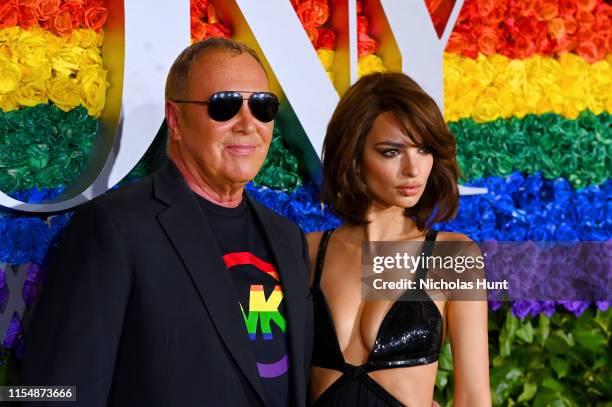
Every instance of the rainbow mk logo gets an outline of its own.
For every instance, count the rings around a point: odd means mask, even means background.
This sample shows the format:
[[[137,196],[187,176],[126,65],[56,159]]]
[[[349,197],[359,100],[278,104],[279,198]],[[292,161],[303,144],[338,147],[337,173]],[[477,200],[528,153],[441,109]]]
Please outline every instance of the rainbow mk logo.
[[[250,340],[256,341],[257,337],[258,326],[261,327],[261,333],[264,341],[270,341],[274,339],[271,327],[272,321],[279,327],[284,335],[286,331],[286,321],[279,311],[279,307],[283,299],[283,293],[280,285],[276,285],[270,295],[266,298],[263,285],[254,285],[250,285],[248,315],[244,310],[242,304],[240,304],[242,313]],[[276,281],[280,281],[276,268],[271,264],[260,259],[249,252],[239,252],[235,253],[227,253],[223,258],[227,268],[230,269],[235,266],[249,264],[273,277]],[[273,378],[278,377],[284,374],[288,371],[289,359],[286,353],[279,359],[271,363],[267,363],[257,362],[257,366],[260,377],[265,378]]]

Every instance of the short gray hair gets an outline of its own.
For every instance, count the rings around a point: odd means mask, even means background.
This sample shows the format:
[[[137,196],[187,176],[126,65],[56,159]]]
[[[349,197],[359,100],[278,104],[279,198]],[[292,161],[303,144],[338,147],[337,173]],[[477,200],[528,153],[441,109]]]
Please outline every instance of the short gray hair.
[[[188,86],[189,76],[193,63],[200,57],[218,51],[224,51],[238,55],[246,52],[254,58],[265,71],[262,63],[256,52],[251,48],[245,44],[232,39],[220,38],[208,38],[210,39],[195,43],[183,50],[176,59],[171,67],[167,77],[165,89],[165,97],[166,101],[184,97]]]

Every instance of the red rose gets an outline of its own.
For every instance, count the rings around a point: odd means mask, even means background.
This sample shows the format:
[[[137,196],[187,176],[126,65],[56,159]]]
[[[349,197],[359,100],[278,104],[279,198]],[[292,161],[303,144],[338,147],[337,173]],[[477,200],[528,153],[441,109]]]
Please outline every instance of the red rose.
[[[20,13],[19,20],[19,25],[23,28],[27,28],[38,25],[38,20],[35,15],[32,8],[24,5],[19,8]]]
[[[561,54],[569,52],[574,50],[576,46],[576,42],[575,38],[570,36],[567,36],[559,40],[557,40],[557,45],[555,49],[555,53]]]
[[[329,8],[326,0],[305,0],[299,4],[296,11],[299,18],[305,28],[315,28],[324,24],[327,20],[329,16]]]
[[[486,19],[487,23],[491,25],[495,25],[496,26],[503,21],[506,16],[507,12],[507,5],[504,1],[503,3],[499,3],[495,5],[495,6],[488,15]]]
[[[566,35],[566,31],[564,19],[558,17],[549,21],[547,25],[547,29],[550,34],[555,40],[560,41],[564,39]]]
[[[18,2],[14,0],[10,0],[12,1],[3,2],[3,4],[0,4],[0,28],[11,27],[17,25],[20,15],[20,11]]]
[[[81,27],[83,23],[83,16],[84,12],[83,5],[83,0],[65,0],[63,4],[60,7],[60,11],[67,10],[70,15],[71,19],[72,28],[75,29]]]
[[[594,10],[597,5],[597,0],[575,0],[577,8],[585,12],[590,13]]]
[[[480,16],[486,16],[495,8],[496,4],[496,1],[494,0],[476,0],[477,9]]]
[[[358,56],[361,57],[369,55],[376,52],[378,48],[378,42],[364,33],[358,33]]]
[[[209,0],[192,0],[190,4],[196,11],[197,9],[199,13],[205,13],[207,10],[209,4]]]
[[[595,38],[591,41],[581,41],[576,48],[576,53],[590,63],[596,62],[605,58],[606,52],[604,40],[601,38]]]
[[[224,26],[224,25],[220,23],[217,23],[213,24],[206,24],[206,30],[207,30],[206,34],[205,39],[215,37],[229,38],[231,34],[231,33],[230,29]]]
[[[497,50],[498,40],[498,34],[495,28],[489,27],[483,27],[483,28],[478,39],[478,45],[480,52],[486,55],[491,55],[495,54]]]
[[[538,0],[525,0],[515,3],[515,4],[517,8],[516,13],[524,17],[528,17],[532,16],[535,12],[535,8],[537,1]]]
[[[576,18],[581,24],[582,25],[586,23],[590,23],[594,22],[595,19],[594,15],[590,12],[586,11],[582,9],[578,9],[576,14]]]
[[[575,18],[571,16],[565,16],[564,21],[565,31],[570,35],[574,34],[577,30],[578,26],[577,22]]]
[[[318,32],[316,28],[306,28],[306,32],[309,39],[314,48],[316,49],[316,46],[318,38]]]
[[[84,0],[83,5],[85,8],[96,7],[104,7],[104,1],[106,0]]]
[[[65,36],[69,34],[72,29],[72,18],[67,8],[63,8],[50,18],[49,23],[49,27],[51,31],[57,35],[61,36]]]
[[[104,7],[99,7],[95,6],[85,10],[83,16],[84,23],[85,27],[93,29],[97,31],[103,27],[107,19],[108,14],[108,10]]]
[[[192,20],[190,25],[191,29],[191,38],[192,38],[199,41],[203,39],[205,37],[207,30],[206,24],[200,21],[195,20],[197,21]]]
[[[363,11],[363,6],[362,1],[358,0],[356,6],[357,14],[361,14]]]
[[[52,15],[56,14],[59,8],[60,4],[60,0],[38,0],[36,5],[33,9],[35,15],[39,21],[47,21]]]
[[[357,33],[360,34],[367,34],[368,32],[369,23],[368,18],[362,15],[358,15],[357,18]]]
[[[335,50],[336,46],[336,33],[330,29],[323,28],[317,30],[318,32],[316,49],[322,49]]]
[[[563,16],[574,16],[577,10],[576,1],[574,0],[559,0],[559,14]]]
[[[558,0],[550,0],[544,1],[540,0],[536,7],[536,15],[539,20],[546,21],[550,20],[554,18],[558,15],[559,9]]]

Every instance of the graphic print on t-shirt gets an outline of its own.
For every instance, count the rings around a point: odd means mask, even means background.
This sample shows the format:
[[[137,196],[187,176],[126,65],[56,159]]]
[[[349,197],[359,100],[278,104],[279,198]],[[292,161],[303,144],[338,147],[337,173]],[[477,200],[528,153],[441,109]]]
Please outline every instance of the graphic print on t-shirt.
[[[271,277],[270,284],[250,284],[247,308],[244,304],[240,304],[249,339],[255,342],[260,349],[264,348],[272,352],[279,347],[273,345],[274,341],[285,340],[284,336],[286,332],[286,320],[280,311],[281,304],[283,300],[283,293],[278,274],[274,265],[261,259],[249,252],[226,253],[223,258],[227,268],[231,272],[241,272],[236,266],[250,265]],[[260,377],[265,378],[275,378],[288,372],[288,356],[285,352],[283,355],[276,355],[273,361],[256,361]],[[265,346],[268,342],[272,346]],[[256,282],[261,283],[260,278]]]

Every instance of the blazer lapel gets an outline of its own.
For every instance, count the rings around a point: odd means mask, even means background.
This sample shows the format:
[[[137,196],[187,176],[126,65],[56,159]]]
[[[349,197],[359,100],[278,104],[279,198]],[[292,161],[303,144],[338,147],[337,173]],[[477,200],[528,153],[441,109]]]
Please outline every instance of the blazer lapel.
[[[170,206],[158,214],[158,219],[183,262],[218,332],[232,356],[251,384],[265,405],[265,398],[258,372],[254,355],[245,330],[245,322],[240,310],[234,288],[215,238],[191,191],[174,165],[170,161],[154,178],[155,196]]]
[[[286,307],[290,357],[290,371],[292,386],[292,391],[294,400],[293,405],[305,406],[306,384],[306,379],[304,375],[304,338],[305,294],[307,290],[306,277],[300,278],[300,273],[308,273],[303,264],[302,257],[297,257],[293,250],[285,243],[286,239],[284,235],[286,232],[275,226],[274,221],[270,220],[261,205],[246,195],[263,228],[277,264],[283,290]],[[300,266],[305,270],[299,270]]]

